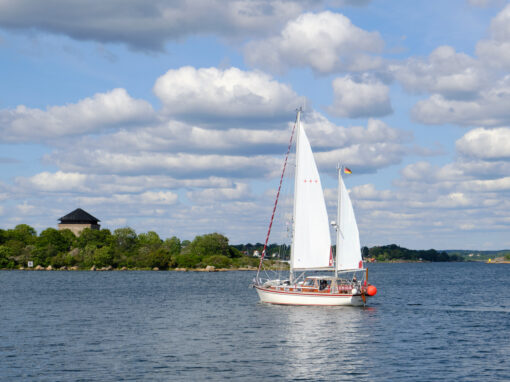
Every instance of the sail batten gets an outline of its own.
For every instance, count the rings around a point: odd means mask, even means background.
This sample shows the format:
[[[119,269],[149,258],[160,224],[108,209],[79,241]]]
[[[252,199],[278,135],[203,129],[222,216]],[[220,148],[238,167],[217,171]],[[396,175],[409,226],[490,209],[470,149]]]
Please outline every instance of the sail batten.
[[[321,181],[310,144],[305,132],[298,119],[296,153],[296,166],[294,199],[294,230],[292,248],[291,269],[300,270],[326,268],[331,267],[330,260],[331,243],[328,218]]]

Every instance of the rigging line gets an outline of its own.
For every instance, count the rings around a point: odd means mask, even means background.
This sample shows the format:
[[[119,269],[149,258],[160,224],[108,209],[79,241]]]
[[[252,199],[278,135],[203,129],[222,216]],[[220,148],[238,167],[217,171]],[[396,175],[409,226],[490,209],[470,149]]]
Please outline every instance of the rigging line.
[[[273,209],[267,234],[259,265],[256,278],[257,280],[260,272],[263,260],[265,256],[268,242],[274,218],[275,213],[277,206],[281,189],[284,176],[288,159],[289,154],[291,149],[294,134],[297,122],[297,118],[293,127],[287,151],[281,176],[277,193]]]

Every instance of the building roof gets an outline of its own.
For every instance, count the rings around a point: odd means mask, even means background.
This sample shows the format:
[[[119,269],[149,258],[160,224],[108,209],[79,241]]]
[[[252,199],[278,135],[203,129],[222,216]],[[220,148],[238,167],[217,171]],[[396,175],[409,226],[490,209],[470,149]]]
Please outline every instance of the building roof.
[[[58,219],[59,220],[63,223],[80,224],[85,224],[89,223],[92,224],[97,224],[100,220],[91,215],[82,209],[81,208],[77,208],[77,209],[66,215]]]

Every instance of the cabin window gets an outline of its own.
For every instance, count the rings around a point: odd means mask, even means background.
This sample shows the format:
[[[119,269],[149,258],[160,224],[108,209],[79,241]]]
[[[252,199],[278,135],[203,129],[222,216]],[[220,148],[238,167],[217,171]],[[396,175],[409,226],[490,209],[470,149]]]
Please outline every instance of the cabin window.
[[[319,287],[320,290],[324,290],[325,289],[331,285],[331,280],[320,280]]]

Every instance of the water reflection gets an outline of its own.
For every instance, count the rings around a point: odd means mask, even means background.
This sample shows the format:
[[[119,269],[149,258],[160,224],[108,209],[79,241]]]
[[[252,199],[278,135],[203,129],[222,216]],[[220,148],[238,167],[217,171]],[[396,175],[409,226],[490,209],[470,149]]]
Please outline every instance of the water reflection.
[[[366,355],[366,348],[370,341],[370,335],[364,324],[368,315],[376,311],[361,308],[343,307],[315,307],[275,306],[270,308],[273,314],[281,315],[281,319],[287,323],[283,328],[282,335],[286,337],[286,351],[282,352],[285,357],[282,373],[287,380],[311,379],[315,380],[330,379],[333,375],[335,380],[348,380],[356,376],[360,377],[367,374],[366,369],[367,362]]]

